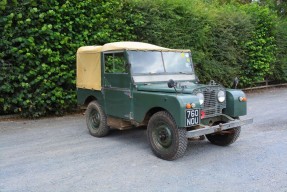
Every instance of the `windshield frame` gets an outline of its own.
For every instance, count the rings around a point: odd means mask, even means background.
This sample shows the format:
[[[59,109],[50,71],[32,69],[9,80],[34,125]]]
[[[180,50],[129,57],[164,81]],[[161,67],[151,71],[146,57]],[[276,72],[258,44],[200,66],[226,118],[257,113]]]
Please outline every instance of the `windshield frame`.
[[[189,75],[193,75],[195,74],[193,61],[192,60],[192,56],[190,51],[186,52],[170,51],[166,51],[160,50],[162,51],[156,50],[150,50],[144,51],[140,50],[127,50],[127,56],[128,62],[130,66],[130,73],[134,76],[152,75],[171,75],[175,74],[180,75],[178,74]],[[133,64],[131,61],[130,57],[132,52],[159,52],[161,56],[161,63],[164,70],[164,72],[155,72],[135,73],[133,71]],[[184,71],[174,72],[166,72],[167,67],[165,61],[164,57],[164,53],[175,53],[184,54],[184,56],[188,61],[190,65],[191,71],[189,72]],[[186,54],[188,54],[188,57],[186,57]]]

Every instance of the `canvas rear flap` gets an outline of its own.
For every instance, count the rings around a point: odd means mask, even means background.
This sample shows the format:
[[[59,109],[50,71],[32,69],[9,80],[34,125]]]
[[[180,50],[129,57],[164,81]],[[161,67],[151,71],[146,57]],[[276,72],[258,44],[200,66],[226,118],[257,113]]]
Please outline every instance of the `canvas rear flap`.
[[[77,54],[77,80],[76,82],[77,88],[81,88],[97,90],[101,90],[101,46],[86,46],[78,49]]]

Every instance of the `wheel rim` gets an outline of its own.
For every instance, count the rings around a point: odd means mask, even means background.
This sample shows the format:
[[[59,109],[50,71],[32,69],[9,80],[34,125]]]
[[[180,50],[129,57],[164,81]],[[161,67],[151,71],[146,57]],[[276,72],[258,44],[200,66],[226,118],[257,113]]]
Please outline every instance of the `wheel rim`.
[[[93,129],[98,129],[100,125],[100,115],[97,110],[93,109],[95,110],[92,110],[90,114],[89,119],[90,124]]]
[[[170,128],[167,124],[163,123],[160,123],[159,125],[155,127],[152,131],[152,138],[154,142],[157,147],[157,148],[164,149],[162,148],[166,149],[170,147],[172,143],[172,133]]]

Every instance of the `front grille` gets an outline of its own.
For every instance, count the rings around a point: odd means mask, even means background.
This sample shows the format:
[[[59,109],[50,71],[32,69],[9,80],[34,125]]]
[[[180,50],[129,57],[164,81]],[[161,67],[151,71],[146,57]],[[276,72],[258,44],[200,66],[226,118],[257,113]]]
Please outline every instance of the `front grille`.
[[[199,88],[193,91],[193,94],[198,94],[196,93],[202,92],[204,96],[204,104],[202,105],[202,109],[203,109],[205,113],[205,117],[212,117],[222,113],[222,109],[226,107],[226,102],[220,103],[219,103],[217,99],[217,95],[218,91],[223,90],[224,90],[224,88],[219,86],[207,86],[209,87],[205,87]]]

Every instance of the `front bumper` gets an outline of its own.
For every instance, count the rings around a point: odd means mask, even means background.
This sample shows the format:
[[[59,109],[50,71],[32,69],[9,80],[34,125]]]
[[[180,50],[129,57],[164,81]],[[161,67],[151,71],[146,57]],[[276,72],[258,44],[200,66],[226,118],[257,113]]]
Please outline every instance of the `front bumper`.
[[[190,138],[199,136],[208,134],[215,133],[225,130],[241,126],[253,123],[253,119],[251,118],[252,119],[240,120],[236,120],[226,123],[213,126],[204,126],[204,128],[197,129],[189,131],[187,131],[187,137]]]

